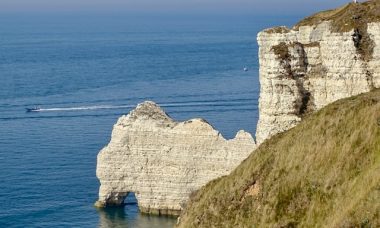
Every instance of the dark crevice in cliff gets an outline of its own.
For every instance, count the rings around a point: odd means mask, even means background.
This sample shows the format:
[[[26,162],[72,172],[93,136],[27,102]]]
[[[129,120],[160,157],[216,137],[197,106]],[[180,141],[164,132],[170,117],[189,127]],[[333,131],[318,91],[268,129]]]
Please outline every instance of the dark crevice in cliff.
[[[273,51],[279,60],[288,62],[291,61],[291,56],[289,51],[289,47],[293,44],[288,44],[284,42],[282,42],[277,45],[274,45],[271,49],[271,51]]]
[[[294,52],[296,56],[293,56],[293,60],[297,62],[296,63],[297,68],[291,70],[295,73],[293,77],[296,82],[297,87],[300,95],[300,102],[297,107],[298,113],[297,115],[302,117],[302,116],[311,111],[314,105],[313,101],[313,97],[310,91],[305,87],[308,82],[307,71],[309,65],[308,60],[307,54],[305,50],[305,45],[299,42],[295,42],[290,45]],[[308,47],[320,46],[318,42],[308,44]]]
[[[302,117],[307,114],[313,111],[315,106],[314,102],[314,98],[312,94],[309,90],[304,87],[306,87],[305,84],[307,83],[307,79],[303,77],[296,77],[295,79],[299,94],[300,94],[300,97],[298,101],[295,108],[299,111],[296,114],[297,116]]]
[[[311,103],[312,99],[311,93],[305,89],[302,83],[298,83],[298,80],[297,82],[297,86],[301,95],[301,102],[298,109],[299,110],[298,115],[301,116],[305,115],[305,114],[310,112]]]
[[[372,71],[371,73],[368,69],[366,72],[366,78],[370,91],[374,90],[375,88],[374,82],[373,80],[373,76]]]
[[[306,73],[309,65],[306,53],[304,47],[314,47],[319,46],[318,42],[311,43],[306,45],[304,45],[298,42],[287,44],[285,42],[281,42],[281,43],[272,47],[272,51],[276,54],[277,58],[280,62],[284,70],[283,76],[288,79],[292,79],[295,80],[296,86],[300,95],[299,101],[295,104],[296,115],[302,116],[314,110],[314,106],[313,97],[310,91],[305,88],[305,83],[307,82]],[[291,47],[296,56],[292,55],[289,50]],[[296,63],[293,69],[291,62],[293,61]]]
[[[361,60],[365,61],[366,62],[370,61],[373,57],[373,53],[375,45],[374,41],[371,39],[369,34],[368,33],[368,24],[364,23],[361,21],[361,17],[355,17],[357,16],[353,17],[353,18],[355,26],[354,33],[352,36],[355,48],[356,48],[357,52],[360,56]]]
[[[303,115],[309,111],[311,110],[308,109],[309,105],[309,104],[311,100],[311,94],[310,92],[306,92],[303,97],[302,100],[302,104],[300,108],[300,114]]]
[[[280,44],[273,46],[271,50],[274,52],[280,62],[280,64],[284,71],[283,76],[288,79],[294,79],[294,74],[293,70],[291,66],[291,61],[292,61],[290,52],[289,51],[289,45],[284,42],[281,42]]]

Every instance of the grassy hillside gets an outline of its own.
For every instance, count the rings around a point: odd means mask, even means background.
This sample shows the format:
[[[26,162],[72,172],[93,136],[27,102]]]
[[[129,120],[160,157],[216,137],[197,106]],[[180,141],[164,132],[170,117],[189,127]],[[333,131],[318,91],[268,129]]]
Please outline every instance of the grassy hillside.
[[[300,125],[265,142],[230,175],[211,182],[194,194],[187,208],[181,217],[179,227],[363,227],[380,227],[380,89],[369,93],[336,102],[306,118]]]

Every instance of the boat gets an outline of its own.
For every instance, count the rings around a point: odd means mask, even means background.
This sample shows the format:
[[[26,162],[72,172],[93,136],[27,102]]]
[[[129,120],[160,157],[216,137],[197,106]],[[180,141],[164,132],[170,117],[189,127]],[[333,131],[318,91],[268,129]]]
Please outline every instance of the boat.
[[[249,70],[247,69],[249,68],[245,67],[242,69],[246,72]]]
[[[26,108],[26,112],[39,112],[41,109],[39,107],[36,107],[32,108]]]

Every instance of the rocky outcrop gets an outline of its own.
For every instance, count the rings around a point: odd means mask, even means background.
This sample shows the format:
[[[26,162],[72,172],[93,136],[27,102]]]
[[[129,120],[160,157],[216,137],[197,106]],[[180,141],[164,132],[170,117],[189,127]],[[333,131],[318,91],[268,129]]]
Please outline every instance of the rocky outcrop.
[[[244,160],[255,148],[255,142],[249,133],[240,131],[233,140],[227,140],[207,122],[201,119],[194,119],[183,122],[175,122],[158,106],[152,102],[146,102],[139,105],[126,116],[122,116],[114,126],[110,143],[99,153],[96,172],[101,184],[99,192],[99,199],[95,205],[101,207],[122,205],[127,193],[134,192],[141,212],[160,214],[178,214],[183,208],[192,192],[197,190],[211,180],[228,174]]]
[[[259,108],[260,115],[256,135],[256,139],[258,144],[273,135],[291,128],[298,124],[306,113],[317,110],[336,100],[366,92],[380,87],[380,1],[371,1],[361,4],[349,4],[339,9],[317,14],[302,21],[292,29],[281,27],[265,30],[258,34],[260,70],[260,80],[261,86]]]
[[[285,131],[295,126],[309,113],[319,109],[337,100],[380,88],[380,0],[374,0],[359,4],[350,4],[338,9],[319,13],[303,20],[293,28],[279,27],[263,31],[258,34],[261,90],[259,106],[260,118],[257,126],[256,139],[258,144],[275,134]],[[250,134],[243,131],[239,132],[235,139],[227,140],[203,119],[195,119],[183,122],[177,122],[173,120],[153,102],[145,102],[127,115],[120,118],[114,127],[110,143],[98,154],[97,175],[101,184],[96,206],[102,207],[122,205],[125,198],[131,191],[135,193],[141,212],[160,214],[178,214],[184,207],[191,194],[209,181],[228,174],[244,160],[257,147]],[[255,196],[260,190],[260,186],[254,184],[245,190],[244,196]]]

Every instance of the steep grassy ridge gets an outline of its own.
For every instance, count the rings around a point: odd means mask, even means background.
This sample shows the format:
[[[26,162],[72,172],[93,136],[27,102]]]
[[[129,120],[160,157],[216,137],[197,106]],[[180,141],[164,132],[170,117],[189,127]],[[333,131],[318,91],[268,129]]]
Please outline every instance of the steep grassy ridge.
[[[229,176],[223,177],[209,183],[193,196],[187,208],[181,217],[180,227],[363,227],[380,227],[380,89],[369,93],[336,102],[309,116],[300,124],[291,130],[273,137],[265,142],[233,172]]]

